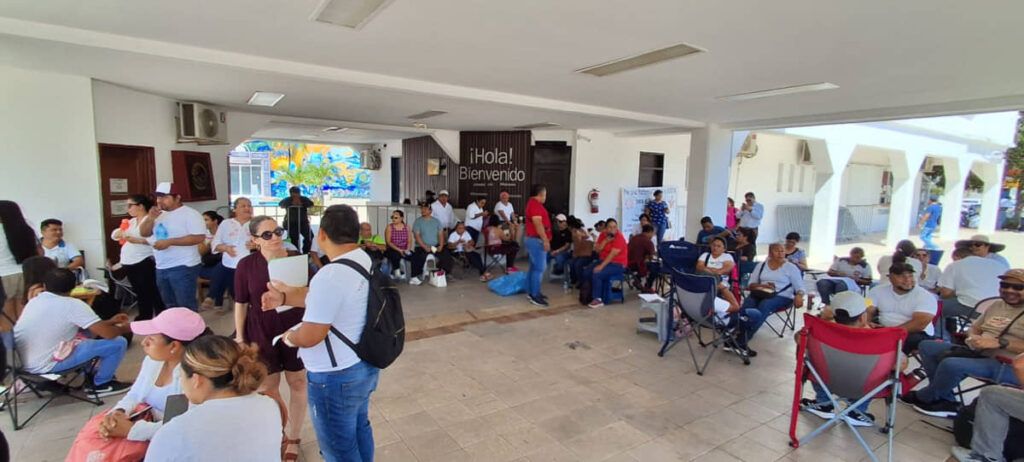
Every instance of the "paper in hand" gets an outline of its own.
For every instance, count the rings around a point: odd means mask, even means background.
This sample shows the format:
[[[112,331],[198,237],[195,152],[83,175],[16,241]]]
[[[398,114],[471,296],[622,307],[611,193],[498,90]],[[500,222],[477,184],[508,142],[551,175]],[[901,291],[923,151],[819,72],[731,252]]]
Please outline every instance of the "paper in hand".
[[[272,340],[272,345],[274,344],[278,344],[282,339],[287,332],[292,331],[296,331],[300,327],[301,323],[297,323],[285,332],[279,335],[274,337]]]
[[[289,286],[296,287],[306,287],[309,281],[308,274],[308,258],[305,254],[296,256],[273,259],[268,262],[268,268],[269,276],[272,281],[279,281]],[[283,305],[275,309],[280,313],[293,308],[292,306]]]

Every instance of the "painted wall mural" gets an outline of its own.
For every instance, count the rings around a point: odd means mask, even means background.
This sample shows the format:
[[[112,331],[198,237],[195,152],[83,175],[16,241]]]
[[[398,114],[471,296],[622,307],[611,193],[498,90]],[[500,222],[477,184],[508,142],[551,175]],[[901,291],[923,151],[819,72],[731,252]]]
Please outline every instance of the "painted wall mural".
[[[234,152],[261,153],[268,153],[269,160],[270,195],[276,198],[285,198],[288,194],[288,189],[291,185],[298,184],[306,196],[315,197],[321,194],[336,198],[370,199],[371,177],[370,171],[361,168],[360,153],[349,146],[301,143],[297,142],[262,140],[249,140],[237,147]]]

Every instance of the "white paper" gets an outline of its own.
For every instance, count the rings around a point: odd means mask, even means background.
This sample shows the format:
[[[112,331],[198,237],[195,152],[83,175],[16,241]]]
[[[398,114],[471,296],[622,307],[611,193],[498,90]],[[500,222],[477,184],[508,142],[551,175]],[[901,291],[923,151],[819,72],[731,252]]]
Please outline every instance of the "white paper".
[[[301,325],[301,322],[300,322],[288,329],[288,331],[277,336],[272,339],[272,345],[278,343],[284,336],[287,332],[292,331],[297,331]]]
[[[639,297],[645,302],[651,303],[652,302],[664,302],[665,300],[656,294],[638,294]]]
[[[110,194],[128,194],[128,178],[109,178]]]
[[[268,262],[268,266],[269,276],[272,281],[279,281],[287,285],[294,287],[306,287],[308,284],[308,259],[307,255],[299,255],[295,256],[273,259]],[[293,308],[292,306],[285,305],[275,308],[278,313],[284,312]]]

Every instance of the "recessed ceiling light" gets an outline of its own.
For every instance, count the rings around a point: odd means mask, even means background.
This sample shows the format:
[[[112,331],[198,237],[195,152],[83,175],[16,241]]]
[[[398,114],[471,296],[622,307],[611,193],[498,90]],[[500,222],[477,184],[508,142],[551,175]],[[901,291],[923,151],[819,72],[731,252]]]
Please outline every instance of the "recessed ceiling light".
[[[608,75],[651,65],[673,59],[707,51],[691,45],[683,43],[676,45],[621,58],[604,63],[579,69],[574,72],[587,74],[601,77]]]
[[[424,112],[408,116],[407,118],[413,120],[420,120],[438,116],[448,113],[446,111],[434,110],[430,110]]]
[[[826,82],[821,83],[805,84],[758,91],[717,97],[717,99],[724,101],[743,101],[762,98],[809,92],[837,89],[839,86],[835,84]]]
[[[274,107],[285,95],[282,93],[259,91],[255,91],[246,104],[256,106]]]
[[[343,127],[331,126],[332,127],[327,127],[321,130],[324,132],[329,133],[335,133],[347,131],[348,129],[347,127]]]
[[[516,126],[514,127],[515,129],[526,130],[542,128],[547,128],[561,126],[557,123],[545,122],[540,123],[530,124],[526,125]]]
[[[394,0],[323,0],[313,12],[310,19],[314,21],[331,24],[358,30],[365,26],[368,22],[390,4]]]

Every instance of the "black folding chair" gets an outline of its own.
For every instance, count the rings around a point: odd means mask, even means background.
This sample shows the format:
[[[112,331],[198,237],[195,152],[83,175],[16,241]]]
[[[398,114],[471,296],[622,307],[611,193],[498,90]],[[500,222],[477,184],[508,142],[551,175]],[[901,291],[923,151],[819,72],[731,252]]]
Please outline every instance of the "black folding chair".
[[[698,375],[702,376],[717,348],[730,343],[736,335],[741,335],[738,328],[729,326],[716,315],[714,308],[718,278],[712,276],[689,274],[671,270],[672,287],[669,303],[669,308],[680,307],[681,319],[675,322],[670,332],[677,331],[680,323],[687,323],[693,331],[698,346],[708,351],[702,365],[698,360],[690,335],[684,335],[689,351]],[[664,343],[658,355],[661,356],[682,339],[669,337]],[[739,356],[745,365],[750,365],[750,360],[744,350],[737,349]],[[704,340],[705,332],[709,332],[711,337],[708,341]]]

